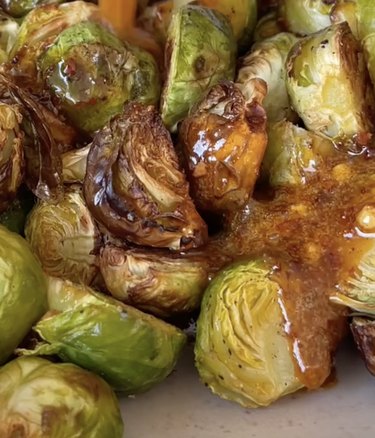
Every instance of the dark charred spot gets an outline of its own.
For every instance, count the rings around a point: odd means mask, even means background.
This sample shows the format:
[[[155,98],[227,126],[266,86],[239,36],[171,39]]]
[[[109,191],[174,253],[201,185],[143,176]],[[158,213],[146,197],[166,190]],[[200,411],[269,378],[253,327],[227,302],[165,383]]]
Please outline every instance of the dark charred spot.
[[[206,63],[206,61],[204,57],[200,55],[195,61],[194,64],[194,68],[196,72],[196,73],[200,74],[200,73],[204,72]]]

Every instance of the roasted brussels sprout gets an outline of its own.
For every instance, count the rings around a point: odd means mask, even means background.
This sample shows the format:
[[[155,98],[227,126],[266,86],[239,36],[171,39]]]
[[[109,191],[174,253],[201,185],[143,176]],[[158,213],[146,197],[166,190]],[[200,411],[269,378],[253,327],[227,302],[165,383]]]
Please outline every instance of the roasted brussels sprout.
[[[286,33],[280,33],[275,36],[254,45],[252,51],[242,59],[236,82],[248,102],[254,98],[254,81],[257,82],[261,79],[267,83],[267,94],[262,102],[267,115],[267,121],[271,123],[286,119],[295,119],[295,114],[290,107],[289,98],[286,86],[286,74],[285,63],[290,50],[298,40],[292,34]]]
[[[25,16],[29,12],[38,6],[56,3],[62,3],[64,0],[0,0],[0,8],[4,11],[11,16],[16,18]]]
[[[58,35],[64,30],[78,23],[89,21],[100,21],[99,11],[97,6],[83,1],[74,1],[69,3],[45,5],[34,9],[24,18],[15,42],[10,52],[8,69],[19,85],[35,90],[42,87],[42,81],[40,81],[37,69],[37,63],[41,54],[53,43]]]
[[[262,176],[272,187],[302,185],[308,182],[312,177],[316,176],[317,169],[322,167],[329,156],[333,155],[335,151],[333,143],[330,140],[314,134],[287,121],[281,121],[269,127],[268,132],[268,142],[265,155],[262,164]]]
[[[148,53],[140,49],[127,46],[113,34],[104,27],[96,23],[84,22],[70,27],[62,32],[51,46],[40,56],[39,63],[42,75],[48,88],[58,99],[63,111],[74,124],[84,132],[91,133],[101,128],[115,115],[121,112],[124,103],[129,100],[135,100],[149,104],[155,104],[159,100],[160,88],[158,68],[152,56]]]
[[[34,328],[45,342],[39,344],[33,351],[19,350],[24,354],[57,354],[63,359],[74,363],[95,372],[100,375],[116,389],[131,394],[145,391],[163,380],[172,372],[186,339],[184,334],[173,326],[110,298],[99,294],[87,287],[58,279],[49,279],[49,302],[54,308],[42,318]]]
[[[217,12],[198,6],[187,5],[175,11],[168,32],[168,37],[165,56],[168,69],[167,79],[162,93],[161,112],[164,124],[171,130],[175,130],[177,125],[188,113],[191,107],[201,98],[202,92],[224,79],[233,79],[235,64],[236,45],[231,28],[224,16]]]
[[[205,258],[187,254],[183,256],[166,252],[155,252],[134,249],[126,250],[112,246],[108,246],[103,249],[100,259],[100,269],[108,291],[119,300],[140,309],[162,317],[169,317],[175,314],[192,311],[199,307],[204,290],[208,283],[208,270]]]
[[[26,223],[25,232],[26,238],[29,242],[33,251],[39,259],[45,272],[50,275],[68,279],[80,283],[91,284],[98,272],[98,248],[100,241],[100,235],[96,225],[90,213],[78,188],[74,187],[73,189],[66,191],[62,200],[58,203],[46,201],[38,203],[31,212]]]
[[[351,330],[358,348],[361,353],[364,360],[367,368],[371,374],[375,375],[375,320],[358,316],[354,317],[351,323]]]
[[[12,361],[0,369],[0,434],[1,438],[28,437],[35,437],[52,438],[61,437],[78,438],[82,437],[99,438],[107,437],[116,438],[123,438],[123,424],[116,396],[108,385],[99,377],[72,364],[56,364],[41,358],[28,358],[24,357]]]
[[[214,392],[223,398],[237,402],[246,407],[266,406],[284,395],[297,391],[304,386],[296,375],[295,366],[285,330],[284,310],[280,300],[280,285],[272,276],[272,264],[263,259],[256,259],[248,262],[241,262],[225,269],[211,283],[205,293],[197,326],[197,337],[195,349],[196,364],[202,380]]]
[[[180,171],[176,154],[169,133],[164,127],[156,109],[131,102],[125,108],[123,114],[114,119],[102,130],[95,137],[88,156],[87,169],[84,185],[84,193],[87,204],[95,219],[111,232],[115,236],[142,245],[175,249],[194,247],[202,245],[207,239],[207,227],[197,212],[190,197],[185,175]]]
[[[346,148],[351,149],[357,145],[362,146],[368,145],[373,131],[374,98],[364,59],[359,44],[351,32],[348,23],[342,23],[330,27],[310,37],[305,38],[295,45],[290,54],[287,63],[287,85],[292,104],[309,130],[333,139],[335,142],[343,144]]]
[[[4,227],[0,225],[0,265],[1,269],[0,282],[0,329],[1,333],[0,354],[0,365],[6,361],[29,331],[34,323],[43,315],[47,308],[47,290],[43,273],[40,266],[30,250],[25,240],[16,234],[9,231]]]
[[[337,0],[330,1],[324,0],[280,0],[279,5],[279,17],[288,31],[301,35],[306,35],[317,32],[331,25],[330,15]]]
[[[86,174],[87,162],[87,158],[91,147],[91,143],[85,147],[69,151],[62,155],[62,174],[64,183],[70,184],[71,183],[83,183]]]
[[[24,134],[21,128],[22,116],[17,106],[3,103],[0,103],[0,212],[5,211],[8,207],[10,202],[15,198],[18,189],[22,183],[25,170],[24,153]]]
[[[197,205],[202,209],[211,211],[222,212],[242,207],[252,193],[259,171],[267,141],[265,112],[257,100],[247,103],[239,89],[233,83],[224,82],[213,87],[187,118],[182,122],[180,132],[180,142],[185,160],[192,193]]]

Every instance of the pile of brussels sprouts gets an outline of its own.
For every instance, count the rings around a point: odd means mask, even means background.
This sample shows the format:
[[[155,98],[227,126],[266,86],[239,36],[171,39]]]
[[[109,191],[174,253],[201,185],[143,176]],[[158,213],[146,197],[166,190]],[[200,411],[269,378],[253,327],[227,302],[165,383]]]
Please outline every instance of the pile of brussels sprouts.
[[[264,406],[299,389],[320,387],[331,373],[334,353],[344,334],[348,307],[354,310],[351,328],[371,372],[375,373],[375,233],[374,178],[365,181],[356,170],[356,159],[374,163],[371,152],[375,127],[375,10],[371,0],[285,0],[264,2],[229,0],[163,0],[140,2],[137,25],[152,35],[164,52],[163,63],[144,50],[119,39],[101,15],[94,1],[0,0],[0,366],[0,437],[123,437],[123,423],[114,391],[127,395],[139,394],[162,382],[173,370],[188,338],[177,321],[198,315],[194,358],[202,381],[220,396],[248,407]],[[310,328],[324,338],[332,330],[331,341],[321,345],[321,358],[313,381],[303,380],[305,346],[293,331],[294,318],[308,309],[314,314],[314,302],[304,302],[302,272],[313,272],[318,265],[342,255],[327,253],[328,241],[317,248],[313,238],[301,249],[283,225],[291,221],[306,226],[306,205],[294,203],[298,193],[311,193],[330,211],[330,197],[317,189],[322,180],[333,192],[357,183],[363,188],[360,200],[341,216],[354,217],[345,235],[356,229],[356,239],[367,244],[354,265],[342,270],[339,283],[324,295],[327,311]],[[274,197],[257,198],[266,191]],[[297,279],[288,279],[288,272],[294,272]]]

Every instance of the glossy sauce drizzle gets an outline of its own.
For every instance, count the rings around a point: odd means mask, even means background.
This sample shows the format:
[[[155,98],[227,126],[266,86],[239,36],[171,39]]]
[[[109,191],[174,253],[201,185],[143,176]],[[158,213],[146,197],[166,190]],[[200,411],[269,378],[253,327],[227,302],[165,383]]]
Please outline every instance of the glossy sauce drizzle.
[[[228,220],[231,230],[210,243],[209,253],[224,254],[227,258],[226,262],[243,257],[264,255],[271,258],[274,268],[272,277],[280,286],[279,302],[285,319],[284,330],[290,342],[290,347],[299,379],[308,388],[319,388],[331,374],[332,356],[346,331],[346,310],[330,302],[329,298],[337,286],[353,275],[363,255],[374,248],[374,234],[362,229],[361,224],[368,228],[371,224],[371,212],[375,205],[375,161],[367,152],[358,157],[351,157],[339,152],[329,159],[310,179],[306,185],[292,189],[279,189],[272,200],[265,201],[253,200],[240,212],[233,214]]]

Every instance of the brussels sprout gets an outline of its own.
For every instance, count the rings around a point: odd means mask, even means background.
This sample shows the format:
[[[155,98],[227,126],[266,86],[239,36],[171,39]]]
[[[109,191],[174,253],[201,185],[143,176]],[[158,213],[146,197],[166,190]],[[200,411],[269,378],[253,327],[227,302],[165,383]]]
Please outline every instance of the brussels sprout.
[[[287,63],[287,85],[292,104],[309,130],[328,137],[350,149],[353,145],[366,146],[369,142],[373,130],[374,98],[365,63],[358,43],[351,32],[348,23],[341,23],[300,41],[290,53]]]
[[[88,437],[93,438],[123,438],[123,424],[120,411],[116,397],[110,387],[99,377],[72,364],[56,364],[41,358],[24,358],[14,360],[3,367],[0,371],[0,437],[5,438],[25,437],[61,438],[65,437],[74,438]]]
[[[0,212],[5,211],[9,205],[9,202],[15,198],[17,191],[23,180],[25,164],[24,161],[24,153],[23,149],[24,143],[24,135],[21,128],[22,116],[17,106],[3,103],[0,102],[0,191]]]
[[[54,307],[34,328],[45,342],[40,344],[33,351],[19,350],[24,354],[38,354],[42,355],[57,354],[64,360],[75,363],[100,375],[116,389],[131,394],[145,391],[163,380],[172,372],[186,339],[185,335],[173,326],[110,298],[99,294],[87,287],[58,279],[49,279],[49,303]]]
[[[228,22],[219,12],[214,11],[197,6],[187,5],[174,12],[168,32],[168,38],[165,56],[169,71],[162,95],[161,110],[163,122],[169,129],[174,130],[179,122],[187,115],[190,109],[201,97],[204,91],[224,79],[233,79],[235,66],[235,58],[236,46],[232,31]]]
[[[311,177],[315,176],[318,168],[321,168],[325,163],[328,157],[333,155],[335,150],[333,143],[329,140],[314,134],[287,121],[281,121],[269,127],[268,132],[268,142],[265,155],[262,164],[262,176],[267,179],[270,185],[274,187],[280,186],[301,185],[307,183]]]
[[[13,17],[22,17],[35,8],[39,6],[44,5],[57,3],[61,3],[65,0],[0,0],[0,8],[8,14]]]
[[[102,127],[115,115],[121,112],[124,103],[128,100],[136,100],[149,104],[158,102],[160,87],[159,82],[158,69],[151,55],[139,49],[127,47],[113,34],[97,23],[86,22],[77,24],[63,31],[57,38],[54,44],[40,57],[39,64],[43,77],[49,90],[59,99],[61,107],[70,120],[80,129],[86,132],[91,133]]]
[[[194,4],[215,10],[223,14],[229,21],[231,23],[235,39],[238,41],[240,47],[247,49],[251,41],[251,39],[257,19],[257,0],[199,0],[194,2]],[[192,2],[194,0],[174,0],[174,4],[176,9],[187,4]]]
[[[247,103],[239,89],[229,82],[224,82],[213,87],[187,118],[182,122],[180,132],[180,142],[185,160],[192,193],[197,205],[204,210],[222,212],[240,208],[245,204],[252,192],[257,178],[267,141],[265,112],[256,99]]]
[[[29,331],[34,323],[43,315],[47,307],[47,291],[44,276],[40,266],[31,252],[25,240],[16,234],[9,231],[4,227],[0,225],[0,332],[2,333],[0,347],[0,364],[5,362]]]
[[[331,25],[330,15],[337,0],[330,1],[324,0],[280,0],[279,5],[279,17],[282,21],[288,31],[301,35],[306,35],[317,32]]]
[[[85,147],[80,148],[75,150],[69,151],[62,155],[63,177],[64,183],[83,183],[86,174],[87,162],[87,158],[91,147],[91,143]]]
[[[266,406],[283,396],[301,389],[303,385],[296,376],[293,354],[290,350],[284,327],[283,309],[280,300],[280,285],[272,277],[272,264],[261,258],[248,262],[238,263],[223,270],[211,283],[205,293],[199,318],[197,324],[197,337],[195,349],[196,366],[204,383],[210,387],[212,391],[223,398],[237,402],[246,407]]]
[[[0,215],[0,224],[4,226],[9,230],[18,234],[23,235],[27,216],[34,204],[34,199],[33,195],[29,192],[25,190],[21,190],[16,199],[12,203],[7,210]]]
[[[277,13],[274,11],[267,14],[260,19],[257,24],[254,31],[254,41],[257,42],[263,41],[263,40],[274,36],[281,32],[285,29],[283,28],[278,20]]]
[[[108,246],[103,249],[100,259],[100,269],[108,291],[117,299],[142,310],[163,317],[168,317],[179,313],[192,311],[199,307],[204,290],[208,282],[208,270],[205,258],[186,255],[176,255],[165,252],[153,252],[141,250],[126,250],[112,246]]]
[[[102,130],[95,137],[88,156],[86,176],[84,182],[84,193],[87,204],[95,219],[116,237],[127,240],[139,245],[177,249],[201,246],[207,239],[207,226],[197,212],[189,194],[189,188],[184,174],[179,168],[178,160],[169,133],[163,125],[159,115],[154,108],[135,103],[130,103],[125,106],[123,114],[115,118]]]
[[[66,192],[62,200],[57,204],[48,201],[40,202],[36,205],[29,215],[25,229],[26,238],[29,242],[32,249],[39,259],[45,272],[51,275],[69,279],[76,282],[87,284],[91,284],[98,272],[98,257],[95,253],[100,242],[100,234],[79,190],[75,188]]]
[[[286,73],[285,64],[289,51],[298,40],[292,34],[286,33],[280,33],[275,36],[254,45],[252,51],[242,59],[236,82],[247,100],[251,100],[254,94],[253,87],[253,80],[257,81],[261,79],[267,83],[267,94],[262,103],[266,111],[268,123],[271,123],[282,120],[285,118],[294,119],[294,114],[290,107],[289,98],[286,86]]]
[[[375,375],[375,320],[361,317],[354,317],[351,324],[351,330],[358,348],[361,353],[364,360],[367,368],[371,374]]]

